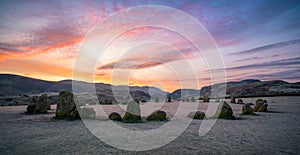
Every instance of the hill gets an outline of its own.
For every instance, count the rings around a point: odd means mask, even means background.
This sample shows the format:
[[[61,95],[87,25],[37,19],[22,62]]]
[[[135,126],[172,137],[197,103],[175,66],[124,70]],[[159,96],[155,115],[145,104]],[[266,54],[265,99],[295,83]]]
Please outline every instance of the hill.
[[[72,91],[72,80],[66,80],[55,82],[51,81],[47,81],[31,78],[16,75],[6,74],[0,74],[0,105],[7,104],[5,100],[12,100],[9,98],[21,98],[8,104],[16,105],[14,104],[27,104],[22,102],[28,101],[28,99],[24,99],[24,96],[30,96],[39,95],[43,93],[52,94],[55,96],[61,91],[65,90]],[[166,92],[154,87],[142,86],[144,87],[132,86],[116,86],[108,84],[100,83],[92,83],[77,81],[78,85],[95,85],[96,91],[100,103],[115,103],[118,101],[113,97],[120,96],[116,99],[127,100],[131,97],[135,98],[141,101],[147,101],[151,100],[151,96],[160,98],[161,101],[168,94]],[[85,87],[79,87],[81,88],[75,91],[78,93],[85,93],[88,91],[83,88]]]
[[[251,80],[245,80],[237,82],[230,82],[226,83],[226,96],[247,97],[268,96],[277,96],[296,95],[300,95],[300,83],[289,83],[285,81],[281,80],[264,81],[249,79]],[[205,86],[207,87],[203,87],[200,91],[200,95],[203,96],[210,96],[211,94],[210,90],[212,86]],[[220,88],[225,86],[224,82],[223,84],[219,84],[213,85],[217,88]]]
[[[117,86],[101,83],[92,83],[77,81],[81,85],[95,85],[97,95],[99,102],[105,104],[125,102],[132,97],[141,101],[146,101],[158,99],[161,101],[166,99],[166,97],[169,93],[173,100],[185,100],[192,97],[197,98],[204,96],[211,96],[211,86],[207,86],[203,87],[199,90],[191,89],[178,89],[171,93],[159,89],[154,87],[142,86],[143,87],[135,86],[127,86],[121,85]],[[72,91],[72,80],[66,80],[55,82],[36,79],[15,75],[6,74],[0,74],[0,105],[7,104],[6,101],[12,101],[8,104],[28,104],[22,102],[23,98],[18,101],[11,100],[10,98],[14,97],[40,95],[38,94],[45,93],[57,95],[62,90]],[[291,95],[300,95],[300,82],[290,83],[282,80],[262,81],[255,79],[242,80],[242,81],[217,84],[213,85],[216,88],[220,90],[226,86],[226,97],[232,96],[241,97],[268,96]],[[86,93],[87,91],[81,86],[77,93]],[[221,97],[217,95],[213,97]]]
[[[213,85],[217,90],[222,90],[226,85],[226,93],[225,97],[235,96],[238,97],[248,97],[269,96],[287,96],[292,95],[290,96],[300,95],[300,82],[293,83],[289,83],[285,81],[281,80],[263,81],[262,81],[255,79],[247,79],[242,81],[234,82],[230,82],[217,84]],[[211,96],[211,90],[212,86],[211,85],[209,86],[205,86],[200,89],[201,90],[189,89],[179,89],[175,91],[170,94],[173,99],[178,100],[194,97],[196,98],[206,96]],[[215,97],[222,97],[220,92],[218,92]],[[182,93],[182,96],[179,95]]]

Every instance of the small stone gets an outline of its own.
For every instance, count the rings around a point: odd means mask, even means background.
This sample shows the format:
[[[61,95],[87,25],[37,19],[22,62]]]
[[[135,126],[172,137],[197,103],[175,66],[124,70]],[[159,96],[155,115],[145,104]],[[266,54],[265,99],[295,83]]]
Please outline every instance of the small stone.
[[[242,99],[238,99],[237,105],[238,104],[244,104]]]
[[[166,116],[166,112],[159,110],[157,110],[155,111],[148,116],[147,116],[146,120],[149,121],[163,121],[167,120]]]
[[[189,118],[198,119],[202,120],[203,119],[205,118],[205,113],[200,111],[195,111],[197,112],[190,112],[188,115]]]
[[[248,115],[253,114],[253,108],[252,108],[250,103],[245,104],[242,108],[242,114]]]
[[[231,96],[230,104],[231,103],[236,103],[236,100],[234,96]]]
[[[119,113],[115,112],[113,112],[109,115],[109,119],[115,121],[122,121],[122,118]]]
[[[204,96],[203,98],[203,102],[209,102],[209,100],[210,100],[208,96]]]

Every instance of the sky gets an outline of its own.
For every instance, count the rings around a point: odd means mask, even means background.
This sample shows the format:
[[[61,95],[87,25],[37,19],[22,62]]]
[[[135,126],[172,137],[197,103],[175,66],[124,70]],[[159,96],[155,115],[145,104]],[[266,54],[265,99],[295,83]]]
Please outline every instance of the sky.
[[[226,71],[226,81],[237,81],[245,79],[274,80],[283,80],[291,82],[300,82],[300,1],[289,0],[285,1],[268,0],[264,1],[232,1],[228,0],[210,1],[131,1],[48,1],[44,0],[38,1],[26,1],[2,0],[0,4],[0,73],[16,74],[45,80],[56,81],[73,78],[74,64],[77,58],[77,54],[87,34],[95,27],[101,27],[101,23],[110,16],[126,9],[139,6],[152,5],[166,6],[180,10],[193,17],[203,25],[217,44],[223,60]],[[141,85],[155,86],[168,91],[172,91],[180,88],[180,83],[184,82],[184,87],[198,89],[203,86],[210,85],[210,70],[202,56],[191,43],[177,33],[161,28],[144,26],[124,32],[115,38],[106,49],[103,56],[97,63],[94,75],[86,75],[94,77],[94,82],[143,86]],[[111,22],[111,30],[96,35],[108,35],[121,27]],[[149,20],[157,20],[157,12],[147,11]],[[178,19],[176,23],[171,24],[183,25],[188,23],[183,19]],[[168,23],[168,16],[158,21],[162,23]],[[198,41],[205,43],[206,39]],[[194,70],[189,67],[192,63]],[[195,85],[195,80],[199,82]],[[82,74],[86,74],[83,70]]]

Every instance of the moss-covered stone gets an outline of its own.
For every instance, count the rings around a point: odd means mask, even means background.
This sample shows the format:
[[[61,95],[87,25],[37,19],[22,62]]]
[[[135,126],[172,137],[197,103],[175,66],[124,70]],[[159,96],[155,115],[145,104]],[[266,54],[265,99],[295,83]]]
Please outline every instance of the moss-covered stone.
[[[48,99],[47,94],[42,94],[44,95],[41,95],[38,99],[35,109],[35,112],[38,113],[46,113],[49,108],[50,110],[50,106],[51,106],[49,102],[48,103]]]
[[[50,109],[50,102],[49,104],[47,94],[44,94],[40,96],[37,101],[34,101],[34,103],[28,105],[27,109],[27,113],[32,114],[36,114],[47,113],[47,110]]]
[[[243,100],[242,99],[238,99],[237,104],[244,104]]]
[[[269,104],[265,103],[261,106],[260,107],[257,112],[268,112],[268,108],[267,110],[268,105]]]
[[[191,102],[196,102],[196,101],[195,97],[191,97]]]
[[[153,112],[148,116],[146,118],[147,121],[163,121],[167,120],[166,116],[166,112],[159,110],[157,110]]]
[[[247,115],[255,114],[253,112],[253,108],[252,108],[250,103],[245,104],[242,108],[242,114]]]
[[[205,118],[205,113],[200,111],[195,111],[197,112],[190,112],[188,115],[189,118],[198,119],[202,120],[203,119]]]
[[[111,120],[116,121],[122,121],[122,118],[119,113],[115,112],[113,112],[107,117]]]
[[[218,114],[219,114],[218,118],[227,119],[234,119],[235,117],[233,115],[233,111],[229,104],[228,104],[224,101],[223,100],[223,104]]]
[[[55,117],[57,119],[80,119],[80,116],[76,108],[76,105],[74,101],[74,97],[72,93],[67,91],[61,91],[59,95],[59,103],[58,101]]]
[[[203,102],[209,102],[210,98],[208,96],[204,96],[203,98]]]
[[[236,98],[233,96],[231,96],[230,103],[236,103]]]
[[[142,122],[141,117],[141,111],[139,105],[140,104],[135,101],[132,101],[128,103],[127,107],[126,112],[123,118],[123,122],[128,123],[137,123]]]
[[[28,105],[26,111],[27,109],[26,113],[31,114],[35,113],[34,112],[34,111],[36,104],[34,103],[32,104],[30,104]]]
[[[265,100],[259,99],[256,101],[256,103],[253,109],[255,111],[253,112],[258,112],[259,108],[264,105],[265,102],[263,101]]]

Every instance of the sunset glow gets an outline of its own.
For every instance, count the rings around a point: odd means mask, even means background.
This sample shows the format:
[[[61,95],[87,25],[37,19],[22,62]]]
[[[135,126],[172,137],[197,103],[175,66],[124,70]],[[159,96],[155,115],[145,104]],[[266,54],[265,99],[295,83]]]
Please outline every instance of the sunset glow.
[[[104,19],[117,12],[127,8],[144,5],[160,5],[175,8],[183,11],[192,16],[203,24],[216,42],[222,55],[226,67],[227,81],[247,79],[272,80],[285,80],[291,82],[299,81],[300,77],[300,1],[294,1],[204,1],[110,1],[1,1],[0,10],[0,16],[2,20],[0,24],[0,73],[16,74],[39,79],[54,81],[72,79],[74,63],[81,44],[88,32]],[[87,81],[117,84],[125,84],[141,86],[146,85],[150,86],[158,84],[167,91],[173,91],[179,88],[180,82],[172,70],[166,66],[172,65],[176,71],[186,75],[186,87],[197,89],[210,84],[209,68],[202,57],[192,45],[178,34],[161,28],[144,26],[127,31],[113,40],[95,69],[95,75],[85,75],[94,77],[94,81]],[[200,85],[187,81],[194,76],[188,72],[184,62],[187,60],[197,67],[196,73]],[[121,77],[112,81],[112,74],[116,71],[132,71],[128,81],[124,82]],[[120,27],[112,23],[110,32],[96,35],[104,35],[111,33]],[[152,12],[147,12],[150,20],[157,16]],[[142,43],[141,40],[148,40],[147,44]],[[185,19],[179,19],[184,25]],[[204,44],[207,40],[199,40]],[[124,50],[132,46],[128,52]],[[160,22],[169,22],[167,19]],[[87,74],[82,70],[82,75]],[[169,43],[163,45],[161,42]]]

